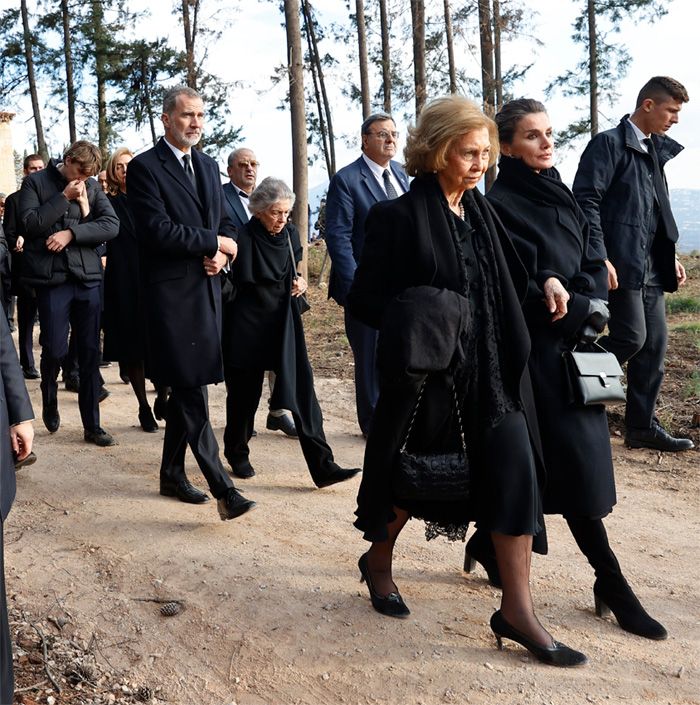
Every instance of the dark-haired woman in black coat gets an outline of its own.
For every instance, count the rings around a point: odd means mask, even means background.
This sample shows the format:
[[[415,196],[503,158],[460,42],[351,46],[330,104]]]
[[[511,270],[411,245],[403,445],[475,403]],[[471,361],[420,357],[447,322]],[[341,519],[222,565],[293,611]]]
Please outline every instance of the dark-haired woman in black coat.
[[[598,615],[610,608],[623,629],[648,638],[665,639],[667,630],[644,611],[625,579],[609,543],[603,521],[616,502],[615,485],[607,419],[604,405],[579,406],[572,403],[561,353],[574,347],[584,324],[589,323],[594,309],[607,313],[601,302],[607,299],[607,271],[602,257],[590,247],[587,220],[553,166],[553,141],[551,125],[543,104],[525,98],[507,103],[496,118],[502,154],[498,176],[487,196],[506,228],[529,274],[528,294],[523,307],[532,342],[529,365],[532,378],[547,475],[543,500],[545,513],[564,515],[575,540],[595,571],[594,597]],[[490,566],[484,538],[478,534],[467,545],[467,553]]]

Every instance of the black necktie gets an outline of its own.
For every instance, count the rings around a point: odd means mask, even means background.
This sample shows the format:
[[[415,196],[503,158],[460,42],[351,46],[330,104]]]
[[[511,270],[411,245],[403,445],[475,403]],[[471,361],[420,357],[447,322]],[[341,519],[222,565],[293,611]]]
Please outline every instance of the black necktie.
[[[388,169],[384,169],[383,174],[384,188],[387,195],[388,199],[394,199],[398,197],[398,194],[390,178],[390,173]]]
[[[186,175],[190,181],[195,191],[197,191],[197,185],[195,175],[192,167],[190,154],[184,154],[182,159],[184,166],[184,170]]]
[[[679,236],[676,223],[672,213],[671,206],[666,185],[660,165],[655,147],[652,139],[647,138],[643,140],[646,145],[653,164],[653,179],[656,198],[659,208],[660,215],[666,231],[666,235],[671,242],[676,242]]]

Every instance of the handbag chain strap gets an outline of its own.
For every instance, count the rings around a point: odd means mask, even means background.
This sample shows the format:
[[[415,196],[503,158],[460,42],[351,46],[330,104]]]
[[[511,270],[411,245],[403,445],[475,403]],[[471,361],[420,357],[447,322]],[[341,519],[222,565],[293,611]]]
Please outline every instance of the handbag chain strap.
[[[418,396],[400,451],[402,453],[406,451],[406,447],[417,415],[418,410],[425,388],[427,380],[424,380],[419,391]],[[454,406],[458,422],[462,451],[466,455],[467,449],[460,407],[457,395],[456,386],[453,381],[452,387]]]
[[[291,260],[292,262],[292,266],[293,280],[296,281],[297,277],[297,273],[296,264],[294,256],[294,252],[289,231],[287,231],[287,242]]]
[[[604,353],[608,353],[609,351],[607,350],[602,346],[596,340],[589,343],[587,344],[599,349],[600,352]],[[579,343],[577,342],[571,350],[572,353],[577,351],[578,346],[579,348]]]

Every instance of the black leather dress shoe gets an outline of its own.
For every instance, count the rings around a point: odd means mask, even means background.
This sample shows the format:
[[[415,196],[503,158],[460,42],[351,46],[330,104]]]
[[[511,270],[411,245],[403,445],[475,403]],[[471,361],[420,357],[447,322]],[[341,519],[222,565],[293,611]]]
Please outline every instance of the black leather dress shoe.
[[[295,438],[298,436],[294,422],[292,418],[286,414],[281,416],[275,416],[268,414],[266,425],[267,430],[280,430],[287,436]]]
[[[318,488],[324,488],[349,479],[353,477],[361,471],[361,468],[343,468],[336,466],[337,467],[321,478],[314,478],[314,482]]]
[[[110,393],[108,389],[103,385],[100,389],[98,393],[98,403],[100,403],[107,399],[110,395]]]
[[[182,502],[194,504],[201,504],[209,501],[209,496],[195,487],[188,481],[184,480],[174,484],[170,484],[161,482],[160,487],[160,493],[162,496],[175,497]]]
[[[225,495],[217,500],[217,507],[221,520],[230,520],[242,515],[255,507],[256,503],[243,497],[235,488],[231,487],[227,491]]]
[[[651,428],[645,429],[628,429],[625,440],[626,444],[629,448],[648,448],[661,451],[674,452],[689,450],[695,447],[691,439],[683,438],[677,438],[670,435],[658,422],[653,422]]]
[[[53,405],[49,406],[44,406],[42,410],[42,419],[47,429],[50,433],[54,433],[60,428],[60,416],[57,405]]]
[[[64,384],[66,391],[69,391],[75,393],[79,392],[80,383],[79,378],[75,377],[69,377],[64,380]]]
[[[256,471],[250,463],[249,461],[235,463],[228,461],[231,468],[232,474],[237,477],[243,479],[248,479],[256,475]]]
[[[84,440],[100,447],[106,447],[116,445],[116,442],[112,436],[101,427],[98,427],[94,429],[84,429]]]
[[[159,427],[153,415],[149,406],[140,407],[138,414],[139,422],[143,431],[150,433],[153,433],[157,431]]]
[[[30,368],[22,368],[23,372],[24,379],[32,380],[39,379],[40,375],[36,368],[32,367]]]

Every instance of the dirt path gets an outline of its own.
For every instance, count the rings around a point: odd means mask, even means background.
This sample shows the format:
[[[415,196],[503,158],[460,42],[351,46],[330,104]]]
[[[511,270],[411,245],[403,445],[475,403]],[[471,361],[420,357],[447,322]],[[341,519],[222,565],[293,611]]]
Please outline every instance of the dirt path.
[[[136,427],[136,403],[114,367],[104,370],[112,395],[102,406],[103,424],[120,442],[115,448],[102,449],[83,443],[75,395],[60,391],[61,430],[52,438],[38,422],[36,445],[39,462],[18,475],[18,500],[5,528],[7,579],[11,606],[26,609],[38,618],[67,619],[61,636],[83,646],[90,644],[99,661],[134,684],[156,687],[157,700],[179,705],[380,704],[482,703],[487,704],[700,703],[700,513],[700,454],[661,457],[650,451],[627,451],[615,440],[619,504],[608,522],[610,535],[628,576],[649,611],[667,626],[671,639],[658,644],[625,634],[613,622],[593,616],[591,572],[560,519],[549,520],[551,555],[533,560],[533,588],[540,616],[559,639],[588,653],[589,667],[564,671],[535,664],[515,644],[498,653],[487,622],[500,597],[479,572],[468,577],[460,571],[464,547],[440,541],[425,543],[420,522],[410,523],[398,547],[395,576],[413,613],[407,621],[389,620],[372,611],[355,563],[366,545],[351,525],[358,480],[322,491],[313,489],[297,443],[264,429],[264,413],[259,414],[251,458],[260,474],[245,483],[245,493],[260,503],[257,509],[239,520],[221,523],[212,504],[195,507],[159,497],[157,475],[162,433],[146,434]],[[354,424],[351,382],[324,378],[317,383],[329,440],[341,465],[361,465],[364,444]],[[66,689],[53,702],[111,702],[98,686],[90,696]],[[186,609],[174,618],[161,617],[158,604],[134,598],[182,599]],[[212,419],[220,437],[223,423],[223,388],[211,388]],[[202,488],[205,484],[188,456],[191,479]],[[29,383],[38,410],[38,382]],[[35,700],[47,703],[45,690]]]

